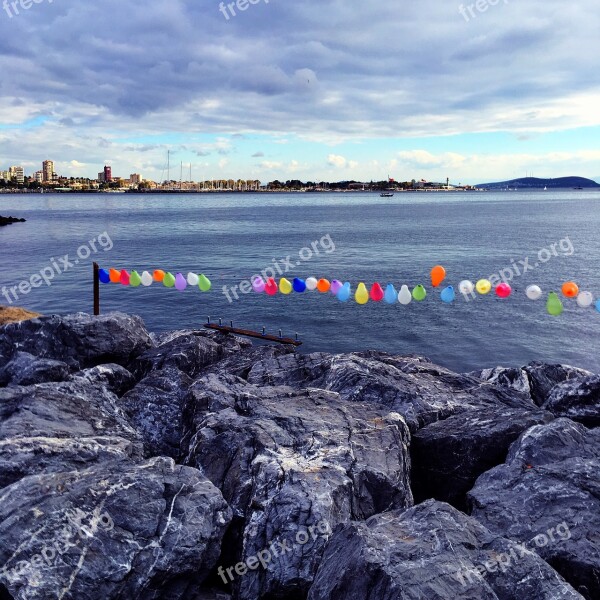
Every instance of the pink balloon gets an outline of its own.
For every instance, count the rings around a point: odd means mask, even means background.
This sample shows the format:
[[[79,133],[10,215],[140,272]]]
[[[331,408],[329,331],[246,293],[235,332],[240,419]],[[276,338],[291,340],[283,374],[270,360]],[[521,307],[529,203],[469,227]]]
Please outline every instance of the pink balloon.
[[[510,296],[512,292],[512,289],[510,285],[506,283],[499,283],[495,289],[496,295],[501,298],[506,298]]]

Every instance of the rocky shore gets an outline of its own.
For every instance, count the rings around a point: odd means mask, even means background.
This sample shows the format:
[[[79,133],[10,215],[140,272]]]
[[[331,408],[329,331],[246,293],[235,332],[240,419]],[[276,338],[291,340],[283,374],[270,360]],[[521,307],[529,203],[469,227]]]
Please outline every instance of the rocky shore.
[[[26,220],[22,218],[16,218],[11,216],[7,217],[0,216],[0,226],[4,226],[15,223],[22,222],[26,222]]]
[[[98,318],[83,314],[44,317],[0,327],[0,599],[285,600],[543,600],[600,598],[600,376],[573,367],[535,363],[519,368],[494,368],[471,374],[456,374],[419,356],[396,356],[376,351],[345,354],[301,354],[286,346],[254,346],[241,338],[208,331],[177,331],[159,335],[148,332],[140,318],[115,312]]]

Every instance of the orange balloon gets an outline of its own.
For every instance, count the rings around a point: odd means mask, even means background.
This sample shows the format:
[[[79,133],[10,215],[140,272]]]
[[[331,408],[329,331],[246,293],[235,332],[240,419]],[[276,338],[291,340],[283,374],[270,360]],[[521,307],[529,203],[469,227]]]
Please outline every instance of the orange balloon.
[[[113,283],[120,283],[121,276],[121,272],[115,269],[110,269],[109,273],[110,281]]]
[[[161,270],[155,270],[153,274],[153,277],[154,281],[158,282],[162,282],[164,278],[165,274],[165,272]]]
[[[431,275],[431,279],[433,287],[438,287],[442,283],[446,276],[446,270],[440,264],[432,268]]]
[[[574,281],[570,281],[563,284],[562,288],[562,292],[564,296],[569,298],[573,298],[577,296],[579,292],[579,287]]]
[[[317,288],[319,292],[324,293],[328,292],[330,290],[331,284],[327,279],[320,279],[317,284]]]

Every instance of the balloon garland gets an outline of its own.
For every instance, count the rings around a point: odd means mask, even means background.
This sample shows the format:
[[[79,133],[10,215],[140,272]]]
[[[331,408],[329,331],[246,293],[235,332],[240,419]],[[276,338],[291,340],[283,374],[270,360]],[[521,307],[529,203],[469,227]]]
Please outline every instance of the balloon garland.
[[[212,283],[206,275],[189,272],[185,277],[180,271],[174,275],[170,272],[158,269],[151,272],[145,271],[140,275],[136,270],[131,271],[101,268],[98,273],[99,282],[106,284],[118,284],[135,288],[140,287],[149,287],[155,283],[183,292],[188,287],[198,287],[203,293],[212,290]],[[294,278],[292,282],[283,276],[278,282],[273,278],[264,279],[259,276],[252,279],[252,289],[254,293],[274,296],[279,293],[285,295],[317,291],[321,294],[329,293],[342,302],[348,302],[352,296],[352,288],[349,282],[343,283],[338,280],[318,279],[311,277],[306,279]],[[374,282],[369,290],[363,281],[359,283],[354,294],[355,303],[365,305],[370,301],[379,303],[407,305],[414,301],[423,302],[427,296],[427,291],[423,284],[417,284],[412,290],[404,283],[398,292],[391,282],[384,290],[380,283]],[[506,299],[513,295],[512,287],[506,282],[500,283],[495,286],[487,279],[481,279],[474,283],[468,280],[461,280],[458,286],[458,292],[465,297],[478,295],[487,296],[493,291],[498,298]],[[588,291],[580,291],[579,286],[573,281],[567,281],[561,287],[561,293],[564,298],[575,299],[578,306],[582,308],[594,307],[600,313],[600,299],[594,303],[594,295]],[[553,316],[560,316],[564,310],[564,305],[558,292],[552,291],[547,295],[546,306],[547,312]],[[436,265],[431,271],[431,283],[434,288],[438,288],[446,278],[446,270],[440,265]],[[543,291],[539,285],[529,285],[524,292],[528,300],[537,301],[543,296]],[[441,301],[447,304],[454,303],[458,295],[451,285],[444,288],[440,294]]]

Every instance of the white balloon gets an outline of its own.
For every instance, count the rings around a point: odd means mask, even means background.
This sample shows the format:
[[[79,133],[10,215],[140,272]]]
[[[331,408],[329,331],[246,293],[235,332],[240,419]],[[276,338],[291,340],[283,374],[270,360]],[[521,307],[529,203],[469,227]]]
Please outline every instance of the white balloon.
[[[527,297],[531,300],[537,300],[541,297],[543,293],[541,288],[539,286],[535,285],[529,285],[531,286],[527,287],[526,292]]]
[[[398,295],[398,301],[403,305],[408,305],[412,300],[412,295],[407,285],[402,285],[401,289]]]
[[[187,283],[191,286],[197,286],[199,282],[199,277],[198,275],[191,272],[189,272],[187,276]]]
[[[141,279],[142,285],[147,287],[152,285],[153,281],[153,277],[148,271],[144,271],[141,276]]]
[[[305,282],[306,284],[307,290],[312,291],[314,291],[317,287],[318,283],[317,279],[313,277],[308,277]]]
[[[587,291],[583,291],[578,294],[577,300],[577,304],[581,307],[585,308],[591,306],[594,300],[593,294]]]
[[[468,280],[464,280],[459,283],[459,290],[461,294],[465,295],[469,295],[473,293],[475,288],[474,283]]]

